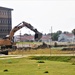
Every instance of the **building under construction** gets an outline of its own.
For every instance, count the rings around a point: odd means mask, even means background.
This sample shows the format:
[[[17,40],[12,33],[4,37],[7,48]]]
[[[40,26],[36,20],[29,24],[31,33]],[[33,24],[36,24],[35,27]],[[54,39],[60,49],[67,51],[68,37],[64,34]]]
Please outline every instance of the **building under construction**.
[[[4,7],[0,7],[0,38],[4,38],[7,34],[8,35],[12,27],[12,16],[11,11],[14,9]]]

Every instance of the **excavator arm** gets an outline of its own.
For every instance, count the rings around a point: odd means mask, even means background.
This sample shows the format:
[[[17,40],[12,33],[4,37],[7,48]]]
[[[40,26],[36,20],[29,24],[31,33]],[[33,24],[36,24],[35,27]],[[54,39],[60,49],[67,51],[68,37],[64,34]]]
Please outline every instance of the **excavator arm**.
[[[9,37],[8,37],[11,41],[13,37],[13,36],[15,33],[15,32],[24,27],[26,27],[34,32],[35,32],[35,36],[34,37],[36,41],[40,40],[41,36],[42,38],[42,33],[41,33],[35,28],[30,24],[26,22],[23,21],[23,22],[14,27],[10,32]]]

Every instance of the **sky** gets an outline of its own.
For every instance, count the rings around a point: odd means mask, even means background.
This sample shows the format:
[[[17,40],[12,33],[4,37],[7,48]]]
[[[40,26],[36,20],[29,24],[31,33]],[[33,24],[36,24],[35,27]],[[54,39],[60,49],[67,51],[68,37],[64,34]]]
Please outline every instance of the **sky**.
[[[31,24],[33,26],[35,27],[33,28],[38,28],[36,29],[44,34],[51,33],[51,26],[52,28],[52,32],[56,32],[60,30],[63,32],[66,31],[71,32],[75,27],[75,1],[71,0],[0,0],[0,6],[4,7],[11,8],[13,9],[12,14],[12,28],[17,25],[23,21],[24,21]],[[24,33],[33,34],[35,33],[25,27],[21,29],[15,33],[15,35],[19,35],[21,31],[21,34],[26,34]]]

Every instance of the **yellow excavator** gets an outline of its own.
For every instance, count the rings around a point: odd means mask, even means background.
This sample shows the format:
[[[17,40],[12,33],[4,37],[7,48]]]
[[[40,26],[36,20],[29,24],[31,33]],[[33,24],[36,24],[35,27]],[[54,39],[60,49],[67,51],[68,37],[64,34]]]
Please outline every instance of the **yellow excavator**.
[[[26,22],[22,21],[24,22],[22,22],[16,26],[10,31],[9,35],[2,39],[0,39],[0,53],[2,53],[8,55],[8,49],[15,49],[16,47],[16,45],[14,41],[13,42],[13,37],[15,33],[15,32],[24,27],[26,27],[32,31],[35,32],[35,36],[34,37],[35,41],[37,41],[41,39],[42,35],[42,33],[41,33],[35,28],[30,24]]]

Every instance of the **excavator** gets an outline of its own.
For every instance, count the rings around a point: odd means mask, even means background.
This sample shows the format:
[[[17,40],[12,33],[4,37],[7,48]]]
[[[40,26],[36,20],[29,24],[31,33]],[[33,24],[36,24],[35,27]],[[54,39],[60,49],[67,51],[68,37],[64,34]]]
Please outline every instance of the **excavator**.
[[[12,49],[10,50],[16,49],[16,45],[14,41],[13,42],[13,37],[16,31],[20,30],[21,28],[26,27],[32,31],[36,33],[35,34],[34,37],[35,41],[39,41],[41,39],[42,35],[42,33],[40,32],[29,23],[22,21],[24,22],[22,22],[16,26],[10,31],[9,35],[2,39],[0,39],[0,53],[7,55],[8,55],[8,50]]]

